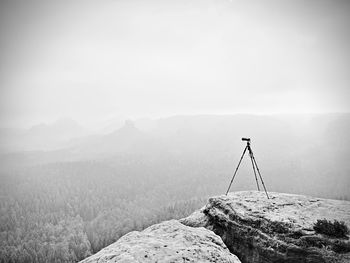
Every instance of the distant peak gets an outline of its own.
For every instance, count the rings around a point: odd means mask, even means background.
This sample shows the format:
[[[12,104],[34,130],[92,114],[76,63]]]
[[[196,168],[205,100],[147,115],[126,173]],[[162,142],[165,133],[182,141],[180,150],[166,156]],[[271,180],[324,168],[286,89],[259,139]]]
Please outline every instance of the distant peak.
[[[121,136],[119,135],[126,136],[133,136],[138,135],[143,133],[135,126],[134,122],[130,120],[126,120],[124,123],[124,125],[120,128],[111,133],[111,135],[116,136],[116,135]]]

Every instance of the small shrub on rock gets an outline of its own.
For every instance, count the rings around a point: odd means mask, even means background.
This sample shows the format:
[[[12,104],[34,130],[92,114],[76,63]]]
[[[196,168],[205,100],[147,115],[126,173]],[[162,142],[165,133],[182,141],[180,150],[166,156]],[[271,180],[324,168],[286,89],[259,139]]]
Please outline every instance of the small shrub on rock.
[[[334,220],[334,222],[329,221],[329,220],[324,219],[322,220],[317,220],[313,227],[316,233],[324,234],[331,237],[336,237],[340,238],[345,237],[349,232],[348,228],[344,222],[340,221]]]
[[[332,248],[333,250],[334,251],[338,253],[346,253],[350,252],[350,243],[348,242],[340,241],[336,240],[338,241],[334,243]]]

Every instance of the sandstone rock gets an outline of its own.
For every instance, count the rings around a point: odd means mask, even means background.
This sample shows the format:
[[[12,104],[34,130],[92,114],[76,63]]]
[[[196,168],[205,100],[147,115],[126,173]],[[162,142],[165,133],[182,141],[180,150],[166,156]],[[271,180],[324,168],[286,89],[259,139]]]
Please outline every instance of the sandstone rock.
[[[200,227],[196,228],[186,226],[180,223],[176,219],[158,224],[152,226],[140,232],[135,231],[127,234],[111,245],[103,249],[96,254],[82,261],[85,263],[99,262],[97,263],[112,262],[216,262],[239,263],[240,261],[235,255],[231,254],[219,236],[215,235],[212,231]]]
[[[221,196],[210,198],[208,203],[205,207],[186,218],[179,220],[184,224],[194,227],[205,227],[213,231],[220,236],[231,252],[237,255],[243,263],[268,262],[306,262],[310,263],[327,262],[350,262],[350,244],[348,239],[331,238],[314,232],[313,225],[318,219],[323,219],[343,221],[350,227],[350,201],[345,201],[324,199],[290,194],[270,193],[271,199],[267,199],[264,192],[250,191],[231,193],[227,196]]]

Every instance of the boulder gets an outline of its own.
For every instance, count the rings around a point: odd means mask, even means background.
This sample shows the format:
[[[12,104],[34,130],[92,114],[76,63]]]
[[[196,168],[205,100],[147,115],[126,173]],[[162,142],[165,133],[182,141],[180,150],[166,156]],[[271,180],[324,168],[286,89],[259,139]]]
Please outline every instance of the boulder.
[[[131,232],[122,237],[116,242],[81,262],[85,263],[130,262],[211,262],[240,263],[239,259],[229,251],[219,236],[216,235],[211,231],[202,227],[196,228],[183,225],[176,220],[170,220],[152,226],[140,232],[137,231]]]

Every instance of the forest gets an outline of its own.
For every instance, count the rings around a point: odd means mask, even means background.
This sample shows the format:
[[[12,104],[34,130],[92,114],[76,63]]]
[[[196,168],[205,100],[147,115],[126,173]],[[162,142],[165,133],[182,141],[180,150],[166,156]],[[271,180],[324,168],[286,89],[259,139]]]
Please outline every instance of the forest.
[[[0,262],[76,262],[98,251],[102,248],[114,242],[123,235],[134,230],[140,230],[155,223],[169,219],[184,217],[205,204],[205,198],[191,198],[189,194],[182,199],[179,194],[177,198],[166,190],[167,186],[156,188],[152,187],[156,178],[141,182],[133,172],[126,173],[128,168],[124,166],[124,172],[117,172],[107,165],[93,162],[79,162],[77,163],[64,163],[42,166],[31,169],[22,174],[10,174],[1,178],[0,227]]]

